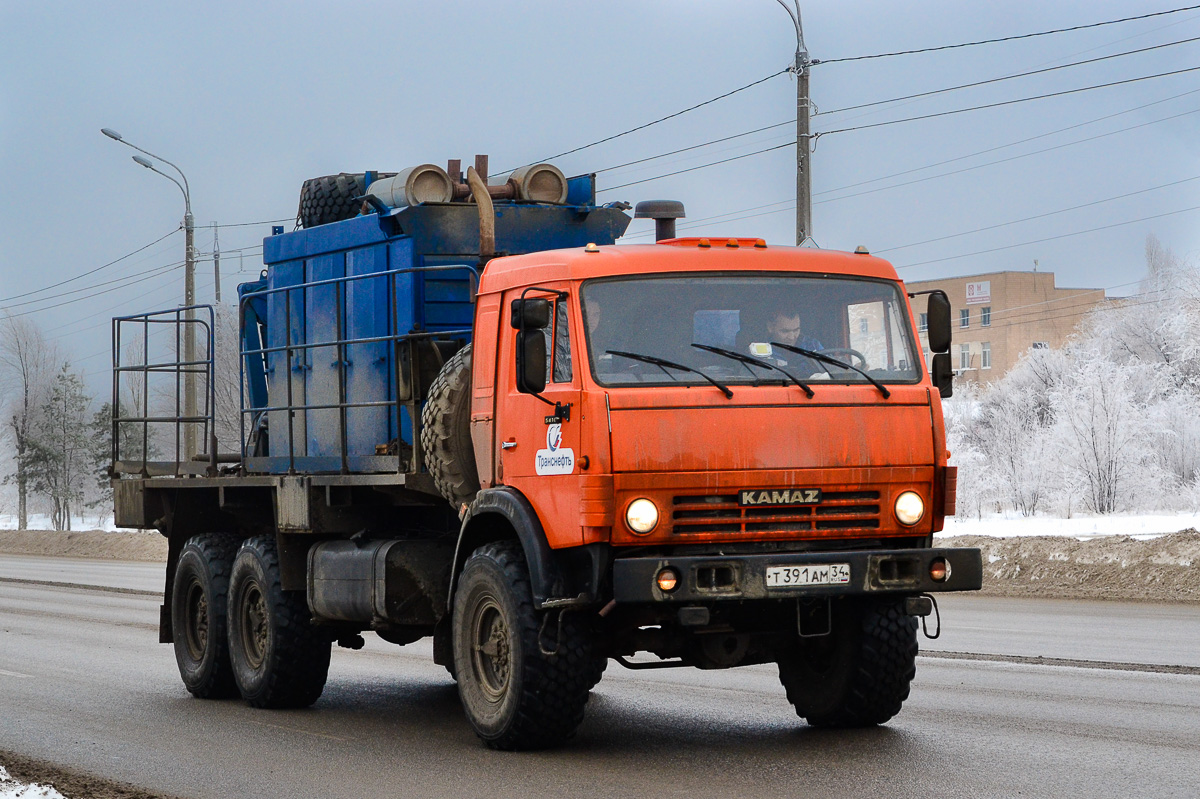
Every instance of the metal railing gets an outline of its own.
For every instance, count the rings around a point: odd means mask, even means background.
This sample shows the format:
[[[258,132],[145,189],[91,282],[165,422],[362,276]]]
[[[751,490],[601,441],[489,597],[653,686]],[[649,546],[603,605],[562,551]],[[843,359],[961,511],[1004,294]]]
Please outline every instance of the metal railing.
[[[197,305],[113,318],[112,323],[113,388],[112,401],[112,474],[136,474],[143,477],[192,474],[198,471],[216,474],[215,391],[213,378],[215,345],[215,315],[212,306]],[[174,414],[166,406],[161,413],[151,413],[152,379],[153,375],[172,375]],[[174,458],[169,460],[150,460],[150,454],[160,441],[151,435],[151,425],[169,425],[173,428]],[[151,360],[151,330],[160,326],[173,329],[173,339],[168,339],[164,348],[174,353],[174,359]],[[189,415],[186,411],[188,383],[193,383],[201,376],[204,384],[202,405]],[[208,450],[206,457],[188,456],[186,443],[198,427]],[[193,335],[193,340],[204,345],[204,352],[187,361],[186,344],[188,327],[203,335]],[[124,345],[140,343],[140,353],[133,358],[139,362],[122,364]],[[133,386],[132,396],[138,406],[125,413],[124,392],[139,375],[141,386]],[[122,441],[137,444],[138,453],[122,452]],[[131,425],[139,435],[131,438],[125,435]],[[152,343],[162,350],[164,344],[156,337]],[[156,405],[163,398],[157,394]]]
[[[467,264],[447,264],[386,270],[261,289],[244,293],[239,304],[239,330],[244,332],[247,307],[251,300],[282,294],[284,336],[289,340],[288,344],[250,348],[242,347],[240,354],[242,473],[246,473],[248,460],[252,457],[247,422],[254,428],[269,414],[287,414],[287,473],[297,474],[296,429],[296,414],[333,409],[338,412],[338,469],[343,475],[352,472],[349,447],[348,412],[354,409],[385,408],[391,412],[397,439],[402,428],[400,408],[407,408],[412,432],[412,461],[406,465],[398,450],[394,470],[418,472],[422,469],[420,405],[424,398],[421,394],[417,358],[403,359],[401,350],[410,343],[429,340],[470,337],[471,328],[401,333],[397,295],[397,277],[402,274],[459,271],[467,272],[472,290],[478,279],[478,271]],[[348,347],[380,343],[391,345],[391,381],[399,396],[402,386],[412,387],[408,398],[350,401],[347,388]],[[347,338],[347,286],[357,280],[386,280],[388,334]],[[293,310],[292,293],[331,287],[334,293],[335,334],[331,340],[292,342]],[[336,347],[338,401],[312,403],[296,401],[292,373],[307,367],[305,356],[309,351]],[[264,377],[271,372],[271,354],[283,354],[285,404],[276,404],[278,398],[272,396],[264,407],[247,407],[247,361],[252,358],[261,359]],[[268,429],[271,459],[283,457],[273,445],[279,432]],[[406,363],[411,374],[403,374]],[[277,341],[278,334],[268,334]]]

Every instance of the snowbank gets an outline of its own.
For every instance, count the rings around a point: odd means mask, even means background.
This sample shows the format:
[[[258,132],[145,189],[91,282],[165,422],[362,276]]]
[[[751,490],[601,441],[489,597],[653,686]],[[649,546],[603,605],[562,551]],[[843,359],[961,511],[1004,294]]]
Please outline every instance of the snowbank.
[[[65,799],[62,794],[52,787],[34,784],[23,784],[11,778],[3,766],[0,766],[0,799]]]
[[[1124,535],[1143,540],[1191,529],[1200,529],[1200,514],[1189,513],[1159,515],[1115,514],[1100,516],[1081,515],[1068,519],[1038,516],[1025,517],[1015,514],[986,516],[982,519],[955,517],[947,519],[945,528],[936,538],[955,536],[1014,537],[1039,536],[1048,537],[1063,536],[1086,540],[1099,537]]]

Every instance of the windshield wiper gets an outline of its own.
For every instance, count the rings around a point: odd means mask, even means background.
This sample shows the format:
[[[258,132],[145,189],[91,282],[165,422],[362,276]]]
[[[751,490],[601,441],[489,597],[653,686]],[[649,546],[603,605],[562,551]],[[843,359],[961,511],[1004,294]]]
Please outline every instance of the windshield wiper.
[[[733,393],[730,389],[699,370],[661,358],[624,351],[605,350],[609,354],[624,357],[654,365],[662,369],[670,378],[677,379],[666,370],[668,367],[697,374],[722,391],[727,399],[732,399]]]
[[[784,369],[772,363],[727,349],[702,344],[692,343],[692,347],[724,356],[749,366],[755,366],[773,369],[782,373],[790,379],[798,386],[804,390],[808,398],[814,398],[814,392],[809,386]]]
[[[788,345],[777,342],[770,342],[771,346],[776,346],[789,351],[806,356],[819,362],[825,362],[843,368],[849,369],[859,373],[867,380],[879,389],[885,399],[890,397],[890,392],[883,384],[863,370],[851,364],[815,351]]]

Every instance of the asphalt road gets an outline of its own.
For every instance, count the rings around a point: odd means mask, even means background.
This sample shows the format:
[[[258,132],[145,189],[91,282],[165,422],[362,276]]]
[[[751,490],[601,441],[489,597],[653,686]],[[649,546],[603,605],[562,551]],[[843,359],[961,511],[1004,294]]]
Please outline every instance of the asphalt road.
[[[315,707],[301,711],[255,711],[238,702],[193,700],[180,685],[170,647],[156,644],[159,566],[0,557],[0,748],[165,793],[191,797],[544,796],[567,797],[850,796],[1059,797],[1197,797],[1200,793],[1200,615],[1198,607],[953,597],[941,602],[945,632],[939,641],[925,641],[912,696],[901,714],[885,727],[850,732],[808,729],[795,717],[770,666],[715,672],[684,670],[629,672],[613,663],[589,703],[588,718],[574,739],[552,753],[492,753],[477,742],[462,716],[453,684],[422,643],[399,649],[372,637],[363,651],[335,650],[329,686]],[[44,585],[37,582],[113,584],[128,592]],[[1095,661],[1085,666],[1035,662],[1037,657]],[[1179,673],[1155,673],[1152,665],[1176,666]],[[946,650],[977,655],[969,659],[948,656]]]

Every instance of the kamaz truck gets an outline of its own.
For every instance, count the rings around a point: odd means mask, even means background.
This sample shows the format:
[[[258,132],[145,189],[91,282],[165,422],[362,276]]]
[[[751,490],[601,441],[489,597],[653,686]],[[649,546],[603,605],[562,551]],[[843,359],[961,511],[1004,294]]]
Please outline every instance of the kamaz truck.
[[[497,749],[542,749],[571,737],[609,660],[631,669],[776,664],[786,698],[810,725],[861,726],[885,723],[900,710],[914,679],[918,621],[936,609],[935,594],[981,588],[979,550],[938,548],[933,537],[955,506],[955,467],[948,465],[941,401],[950,391],[950,306],[943,293],[928,296],[928,367],[904,285],[891,265],[868,254],[769,245],[761,239],[675,237],[678,202],[641,203],[636,214],[656,219],[656,244],[616,245],[631,221],[625,204],[596,205],[594,176],[567,177],[550,165],[536,165],[489,181],[479,160],[463,180],[458,163],[320,179],[306,183],[300,228],[265,238],[263,277],[240,287],[236,355],[223,359],[211,307],[178,308],[114,319],[113,480],[117,525],[158,530],[169,542],[159,639],[172,644],[184,684],[197,698],[241,696],[254,707],[300,707],[317,701],[327,680],[332,645],[358,649],[368,632],[400,647],[431,636],[433,658],[456,680],[466,718],[483,742]]]

